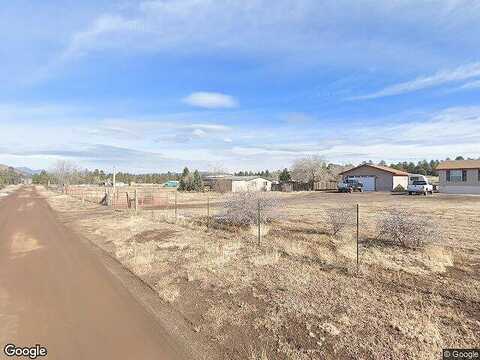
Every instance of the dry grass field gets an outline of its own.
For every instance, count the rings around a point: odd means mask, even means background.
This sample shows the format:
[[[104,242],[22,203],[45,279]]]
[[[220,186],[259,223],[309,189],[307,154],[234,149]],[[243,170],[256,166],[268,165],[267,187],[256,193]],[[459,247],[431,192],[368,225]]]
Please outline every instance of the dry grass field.
[[[480,197],[436,195],[427,197],[369,193],[357,194],[309,193],[271,194],[280,200],[280,218],[262,228],[262,243],[257,245],[256,229],[239,229],[212,226],[206,231],[206,197],[211,204],[210,215],[218,213],[225,194],[180,194],[176,220],[172,209],[142,210],[136,215],[128,211],[116,211],[90,204],[82,206],[79,201],[66,196],[44,191],[53,208],[60,212],[63,219],[124,264],[154,289],[162,299],[182,314],[194,332],[203,334],[206,339],[221,350],[225,359],[439,359],[442,348],[456,347],[469,348],[480,347]],[[376,225],[390,210],[401,208],[427,220],[435,232],[429,241],[417,249],[404,248],[376,239]],[[355,222],[351,221],[335,236],[331,235],[328,209],[346,208],[354,214],[356,203],[360,208],[360,262],[358,270],[356,264]]]

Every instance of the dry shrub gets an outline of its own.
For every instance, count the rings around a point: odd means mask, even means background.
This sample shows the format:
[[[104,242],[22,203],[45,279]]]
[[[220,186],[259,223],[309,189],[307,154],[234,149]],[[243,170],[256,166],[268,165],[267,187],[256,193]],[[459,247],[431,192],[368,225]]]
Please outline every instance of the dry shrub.
[[[395,209],[384,215],[384,216],[377,224],[377,230],[378,234],[377,238],[406,248],[417,248],[423,245],[427,241],[433,237],[433,230],[428,226],[428,222],[424,217],[411,213],[405,209]]]
[[[337,208],[335,209],[330,209],[326,210],[326,224],[331,235],[335,236],[341,232],[344,228],[351,224],[354,214],[352,208]]]
[[[398,193],[402,193],[406,191],[406,189],[400,184],[398,184],[393,190],[393,192]]]
[[[265,193],[257,192],[240,192],[231,194],[224,203],[222,213],[216,220],[220,223],[239,226],[248,226],[257,224],[260,217],[260,223],[269,223],[279,217],[279,203],[278,199]]]

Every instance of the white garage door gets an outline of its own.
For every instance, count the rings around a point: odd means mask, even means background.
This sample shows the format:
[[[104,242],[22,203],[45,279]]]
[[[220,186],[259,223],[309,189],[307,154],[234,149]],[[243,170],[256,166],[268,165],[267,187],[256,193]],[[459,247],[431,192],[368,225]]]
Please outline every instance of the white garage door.
[[[363,191],[375,191],[375,179],[374,177],[360,176],[353,176],[349,178],[352,178],[358,180],[359,182],[363,184]]]

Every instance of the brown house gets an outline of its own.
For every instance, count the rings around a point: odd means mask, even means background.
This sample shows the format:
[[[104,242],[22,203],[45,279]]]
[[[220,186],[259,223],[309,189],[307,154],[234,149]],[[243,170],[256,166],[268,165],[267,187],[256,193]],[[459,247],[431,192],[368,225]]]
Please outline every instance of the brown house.
[[[450,161],[445,161],[439,164],[436,169],[439,175],[439,192],[458,194],[480,194],[480,160],[457,160],[453,161],[449,160]]]
[[[350,179],[355,179],[362,183],[364,191],[391,191],[399,185],[406,189],[408,185],[409,174],[405,172],[385,166],[370,164],[363,164],[340,173],[343,179],[349,178]]]

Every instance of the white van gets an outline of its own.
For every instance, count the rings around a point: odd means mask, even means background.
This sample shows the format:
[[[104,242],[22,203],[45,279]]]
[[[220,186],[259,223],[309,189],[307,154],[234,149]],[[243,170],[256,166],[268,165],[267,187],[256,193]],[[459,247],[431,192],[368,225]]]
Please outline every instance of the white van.
[[[419,174],[409,174],[409,180],[408,184],[411,185],[413,185],[413,183],[419,181],[423,181],[427,183],[427,184],[429,183],[427,177],[423,175]]]

